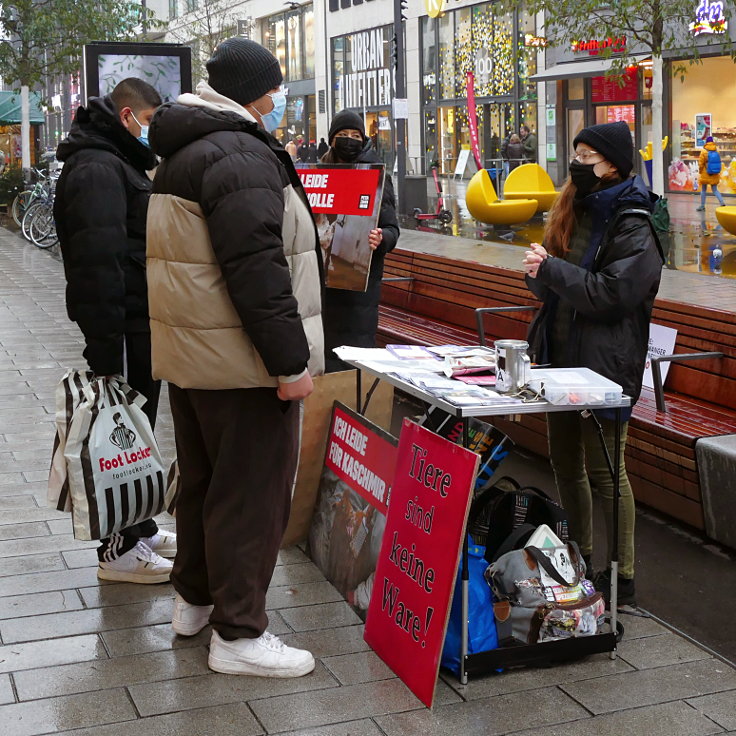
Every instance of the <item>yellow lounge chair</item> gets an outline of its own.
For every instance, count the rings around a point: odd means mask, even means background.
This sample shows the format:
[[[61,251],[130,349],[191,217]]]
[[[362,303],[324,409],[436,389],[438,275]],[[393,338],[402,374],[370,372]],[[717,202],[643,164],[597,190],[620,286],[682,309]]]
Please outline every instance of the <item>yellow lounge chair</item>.
[[[728,205],[719,207],[714,210],[719,223],[727,232],[736,235],[736,206],[732,205]]]
[[[508,225],[523,222],[531,218],[537,210],[537,201],[533,199],[499,200],[487,170],[482,169],[475,173],[468,184],[465,197],[468,210],[473,217],[481,222],[496,225]]]
[[[509,173],[504,186],[504,198],[508,200],[534,199],[538,201],[537,212],[547,211],[551,208],[558,195],[550,176],[539,164],[529,163],[518,166]]]

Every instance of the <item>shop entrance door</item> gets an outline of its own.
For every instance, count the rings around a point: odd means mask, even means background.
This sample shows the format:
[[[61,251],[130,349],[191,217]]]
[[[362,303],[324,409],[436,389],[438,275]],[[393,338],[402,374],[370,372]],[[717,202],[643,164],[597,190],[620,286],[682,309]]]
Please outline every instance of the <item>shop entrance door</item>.
[[[388,110],[382,110],[374,112],[365,112],[365,121],[366,135],[371,139],[374,148],[380,157],[386,164],[390,171],[393,164],[393,150],[391,120]]]

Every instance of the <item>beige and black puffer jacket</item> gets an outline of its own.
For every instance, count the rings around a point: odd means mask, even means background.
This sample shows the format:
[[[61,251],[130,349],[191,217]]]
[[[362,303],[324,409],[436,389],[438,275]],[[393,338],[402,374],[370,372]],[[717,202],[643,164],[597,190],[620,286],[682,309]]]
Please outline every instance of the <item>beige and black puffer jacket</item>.
[[[147,268],[154,376],[181,387],[212,390],[277,386],[279,378],[294,378],[308,369],[312,375],[323,373],[322,278],[317,235],[306,198],[290,158],[276,140],[259,128],[245,109],[201,83],[197,95],[187,94],[159,109],[152,122],[149,137],[153,151],[163,158],[156,174],[148,212],[147,233]]]

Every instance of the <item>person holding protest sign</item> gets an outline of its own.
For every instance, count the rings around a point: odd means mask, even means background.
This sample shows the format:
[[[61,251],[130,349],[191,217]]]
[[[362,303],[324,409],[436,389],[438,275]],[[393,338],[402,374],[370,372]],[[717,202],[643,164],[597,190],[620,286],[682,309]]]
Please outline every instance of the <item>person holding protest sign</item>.
[[[299,449],[300,401],[313,391],[312,376],[323,372],[320,256],[316,230],[305,195],[290,155],[271,134],[281,123],[286,104],[279,61],[260,44],[236,36],[220,43],[207,63],[209,80],[158,111],[151,124],[151,144],[162,159],[155,178],[148,222],[148,265],[154,375],[168,381],[181,482],[175,517],[181,542],[171,577],[176,596],[172,624],[175,633],[191,637],[211,622],[213,629],[208,664],[216,672],[274,677],[299,677],[315,669],[311,652],[287,646],[267,631],[266,596],[289,515]]]
[[[362,347],[374,347],[378,321],[378,308],[385,255],[395,247],[400,234],[396,211],[395,197],[391,177],[386,173],[378,223],[378,227],[370,231],[369,244],[373,251],[366,292],[327,288],[325,293],[324,318],[326,372],[342,371],[349,367],[334,354],[333,349],[342,345]],[[328,135],[330,147],[321,160],[325,163],[339,164],[362,163],[382,163],[371,142],[366,136],[363,119],[356,113],[350,110],[343,110],[334,117]]]

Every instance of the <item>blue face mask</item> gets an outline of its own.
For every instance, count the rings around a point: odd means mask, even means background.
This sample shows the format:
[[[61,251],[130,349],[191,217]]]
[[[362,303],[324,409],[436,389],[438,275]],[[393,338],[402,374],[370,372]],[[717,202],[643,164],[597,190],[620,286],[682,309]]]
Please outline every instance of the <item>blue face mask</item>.
[[[274,106],[272,110],[265,114],[260,114],[263,127],[270,133],[276,130],[279,126],[283,118],[287,103],[286,96],[282,88],[276,92],[268,95],[272,100]]]
[[[137,122],[141,129],[141,132],[137,139],[140,142],[145,146],[150,148],[150,144],[148,140],[148,135],[149,125],[142,125],[135,115],[131,110],[131,114],[134,120]]]

